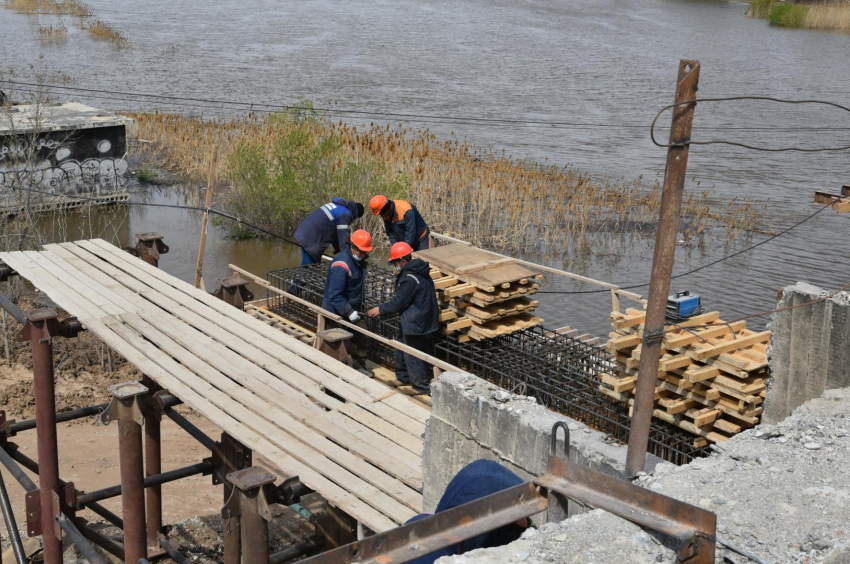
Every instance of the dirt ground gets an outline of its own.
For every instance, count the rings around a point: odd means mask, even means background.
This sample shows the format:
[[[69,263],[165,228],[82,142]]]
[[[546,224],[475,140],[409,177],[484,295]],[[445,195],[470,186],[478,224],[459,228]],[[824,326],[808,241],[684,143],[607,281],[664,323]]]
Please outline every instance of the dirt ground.
[[[181,551],[197,563],[221,563],[222,529],[219,515],[223,499],[222,486],[212,486],[211,476],[193,476],[163,486],[163,514],[165,523],[173,525],[169,535]],[[114,371],[108,371],[108,355],[102,353],[90,335],[82,334],[77,340],[57,340],[54,362],[57,369],[55,374],[57,410],[61,411],[108,402],[107,386],[121,382],[140,379],[140,373],[116,355],[112,360]],[[61,479],[73,482],[78,490],[90,491],[120,483],[117,423],[105,426],[94,417],[57,425]],[[8,418],[22,420],[34,417],[31,352],[28,343],[14,347],[12,368],[4,357],[0,369],[0,410],[5,410]],[[209,452],[169,419],[164,417],[162,425],[162,450],[163,472],[197,463],[209,456]],[[274,519],[270,529],[272,552],[281,550],[308,538],[314,529],[291,509],[272,506]],[[0,466],[20,529],[25,531],[24,514],[24,493],[15,480]],[[176,408],[209,436],[218,440],[221,432],[214,425],[183,406]],[[22,433],[11,440],[28,456],[38,459],[35,430]],[[91,521],[96,529],[121,541],[120,531],[104,522],[95,514],[85,510],[78,515]],[[67,562],[86,562],[70,545],[63,559]],[[122,514],[119,497],[101,503],[117,514]],[[4,523],[0,537],[3,551],[9,546]],[[255,456],[254,464],[275,471],[267,461]],[[166,557],[157,562],[173,562]],[[37,476],[31,475],[32,480],[37,483]]]

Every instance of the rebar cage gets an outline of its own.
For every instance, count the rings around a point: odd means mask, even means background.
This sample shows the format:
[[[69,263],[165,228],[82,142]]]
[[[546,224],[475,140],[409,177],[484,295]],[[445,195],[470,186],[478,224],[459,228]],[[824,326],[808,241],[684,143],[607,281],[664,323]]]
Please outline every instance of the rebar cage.
[[[611,372],[614,368],[608,350],[539,326],[490,339],[460,343],[456,335],[439,334],[435,341],[435,356],[510,391],[535,398],[541,404],[607,434],[614,440],[624,444],[628,441],[630,422],[629,407],[612,399],[600,391],[599,372]],[[648,452],[675,464],[684,464],[709,452],[709,447],[694,447],[695,436],[666,422],[652,419]],[[321,306],[327,275],[328,262],[272,271],[266,273],[270,285]],[[364,311],[391,299],[395,291],[395,275],[391,270],[371,265],[367,272],[364,284]],[[316,329],[317,317],[315,312],[276,293],[268,292],[268,304],[271,310],[310,329]],[[388,338],[397,339],[399,328],[398,315],[364,319],[368,330]],[[388,366],[393,364],[394,349],[370,339],[368,354],[376,361]]]

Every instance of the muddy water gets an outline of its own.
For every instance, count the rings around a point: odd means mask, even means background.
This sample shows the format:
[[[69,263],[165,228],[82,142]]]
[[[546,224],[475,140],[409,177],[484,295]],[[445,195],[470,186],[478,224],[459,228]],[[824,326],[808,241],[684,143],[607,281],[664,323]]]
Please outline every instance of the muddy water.
[[[126,31],[134,47],[118,51],[70,27],[66,44],[40,45],[32,19],[0,10],[0,63],[31,79],[30,65],[71,76],[71,86],[283,103],[308,97],[320,106],[337,101],[338,107],[410,113],[504,117],[585,125],[537,127],[420,123],[442,137],[455,133],[481,145],[505,149],[514,156],[578,165],[597,176],[661,178],[666,153],[650,144],[646,127],[659,107],[671,101],[678,58],[689,57],[701,60],[700,96],[754,94],[850,102],[850,67],[846,60],[850,35],[776,28],[744,16],[745,4],[730,2],[666,0],[532,1],[461,0],[308,2],[259,1],[244,6],[218,0],[195,4],[165,1],[90,0],[99,17]],[[827,211],[782,239],[675,282],[674,288],[700,292],[707,307],[720,309],[728,317],[771,307],[778,287],[803,279],[835,289],[850,279],[844,242],[850,229],[850,218]],[[689,165],[687,190],[711,190],[720,199],[749,198],[765,202],[771,212],[769,229],[778,230],[816,210],[811,203],[813,190],[836,190],[848,179],[848,153],[757,153],[716,145],[693,148]],[[850,145],[850,130],[850,118],[837,110],[738,102],[699,105],[695,122],[694,139],[729,139],[778,146]],[[186,280],[192,277],[200,219],[192,212],[132,209],[127,219],[129,232],[159,230],[174,249],[163,261],[163,267]],[[616,250],[569,256],[565,268],[625,285],[648,281],[653,242],[641,241]],[[226,242],[217,233],[208,246],[207,283],[226,273],[226,264],[233,260],[258,272],[295,263],[298,255],[284,243]],[[607,295],[541,295],[541,313],[552,326],[566,324],[604,333]],[[683,272],[765,238],[761,234],[731,246],[683,243],[677,251],[676,272]],[[72,96],[105,108],[154,107],[105,95]],[[546,289],[569,291],[593,289],[551,279]],[[562,258],[547,254],[534,258],[559,266]]]

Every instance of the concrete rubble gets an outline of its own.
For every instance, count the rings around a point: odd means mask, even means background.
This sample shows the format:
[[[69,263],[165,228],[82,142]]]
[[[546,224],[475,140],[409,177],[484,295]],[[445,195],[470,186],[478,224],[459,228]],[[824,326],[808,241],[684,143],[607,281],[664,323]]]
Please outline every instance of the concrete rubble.
[[[796,409],[790,417],[775,425],[763,425],[742,433],[720,446],[712,456],[678,467],[668,463],[659,464],[652,474],[639,476],[637,484],[718,513],[718,537],[771,563],[837,564],[850,562],[850,387],[830,391]],[[595,510],[557,523],[549,523],[526,532],[523,538],[505,547],[475,551],[460,556],[440,559],[439,564],[564,563],[672,563],[676,561],[674,548],[669,541],[603,511]],[[746,563],[751,560],[718,546],[716,562]]]

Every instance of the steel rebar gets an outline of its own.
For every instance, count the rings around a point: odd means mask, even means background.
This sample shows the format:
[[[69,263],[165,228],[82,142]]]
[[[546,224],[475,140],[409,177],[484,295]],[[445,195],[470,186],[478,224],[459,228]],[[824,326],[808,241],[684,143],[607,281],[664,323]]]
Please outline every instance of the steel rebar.
[[[99,555],[88,540],[83,535],[70,519],[61,514],[54,517],[62,529],[71,539],[73,543],[80,551],[87,560],[92,564],[107,564],[106,560]]]
[[[7,529],[10,541],[15,557],[17,564],[27,564],[27,560],[26,556],[11,504],[2,475],[0,473],[0,507]]]
[[[195,464],[162,473],[152,476],[145,477],[143,483],[145,489],[147,489],[188,477],[212,471],[212,465],[207,462],[201,462]],[[86,507],[92,503],[119,496],[121,495],[122,489],[121,483],[109,487],[79,495],[77,498],[77,503],[80,508]]]

